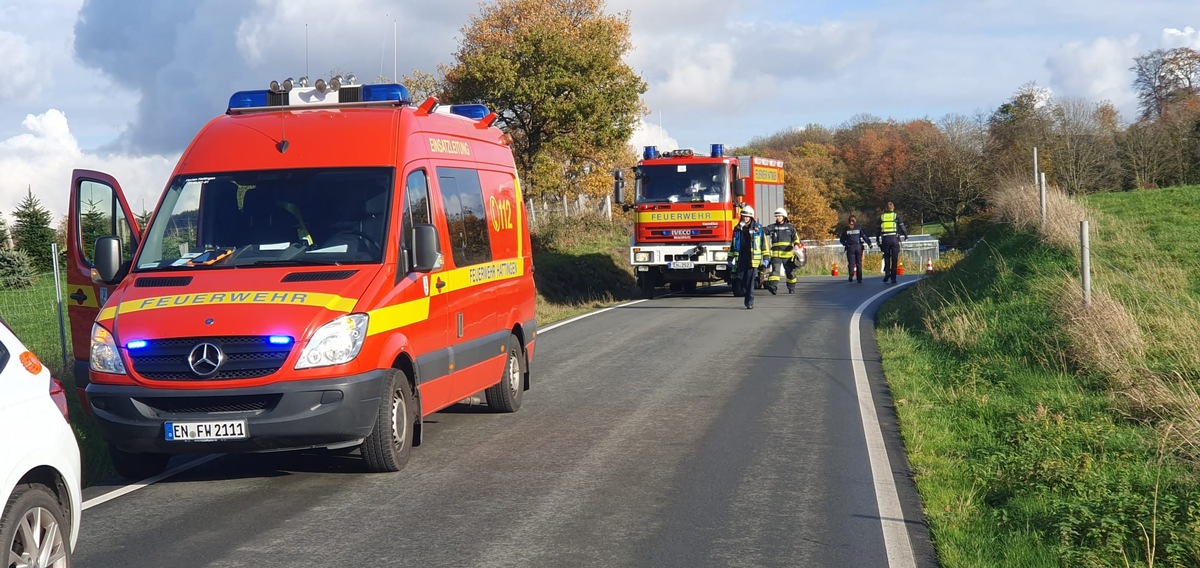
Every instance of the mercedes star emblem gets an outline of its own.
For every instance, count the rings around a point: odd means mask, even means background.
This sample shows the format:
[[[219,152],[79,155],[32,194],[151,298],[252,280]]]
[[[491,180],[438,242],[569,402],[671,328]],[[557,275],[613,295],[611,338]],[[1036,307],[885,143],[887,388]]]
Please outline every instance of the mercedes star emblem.
[[[195,374],[201,377],[207,377],[213,375],[219,368],[225,359],[225,355],[218,346],[211,343],[201,343],[193,348],[188,357],[188,362],[191,369]]]

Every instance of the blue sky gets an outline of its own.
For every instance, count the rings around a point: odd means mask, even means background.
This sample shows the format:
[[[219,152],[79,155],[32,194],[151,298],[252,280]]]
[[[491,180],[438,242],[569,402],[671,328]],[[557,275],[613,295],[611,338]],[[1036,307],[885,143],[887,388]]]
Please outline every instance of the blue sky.
[[[1128,120],[1136,111],[1129,70],[1133,57],[1155,48],[1200,47],[1200,4],[1195,0],[947,0],[843,1],[691,0],[687,2],[608,1],[607,10],[630,12],[634,49],[626,60],[650,85],[644,100],[651,113],[630,144],[704,148],[713,141],[736,147],[755,137],[814,123],[835,127],[862,113],[900,120],[989,113],[1030,80],[1060,96],[1112,101]],[[8,215],[30,187],[57,216],[66,212],[66,194],[72,168],[97,169],[115,174],[135,203],[155,201],[182,149],[202,123],[223,111],[230,93],[304,73],[307,25],[309,76],[326,78],[334,71],[355,73],[362,78],[433,69],[452,60],[461,28],[477,8],[477,0],[406,1],[128,0],[0,0],[0,153],[0,213]]]

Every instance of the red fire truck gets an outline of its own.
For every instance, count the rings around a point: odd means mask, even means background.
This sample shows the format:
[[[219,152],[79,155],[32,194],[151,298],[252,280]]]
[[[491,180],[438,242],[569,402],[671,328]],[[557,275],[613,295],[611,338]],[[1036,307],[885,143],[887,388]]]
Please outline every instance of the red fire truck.
[[[680,149],[659,153],[655,146],[645,146],[642,160],[635,167],[636,189],[634,199],[636,214],[629,256],[645,298],[653,298],[656,288],[667,284],[672,292],[694,290],[699,282],[729,281],[728,259],[734,224],[739,217],[737,211],[744,205],[753,205],[760,221],[769,224],[771,211],[784,205],[783,187],[784,176],[783,161],[753,156],[724,156],[723,144],[712,144],[709,156],[700,155],[691,149]],[[615,198],[624,203],[624,176],[619,170],[615,175]]]

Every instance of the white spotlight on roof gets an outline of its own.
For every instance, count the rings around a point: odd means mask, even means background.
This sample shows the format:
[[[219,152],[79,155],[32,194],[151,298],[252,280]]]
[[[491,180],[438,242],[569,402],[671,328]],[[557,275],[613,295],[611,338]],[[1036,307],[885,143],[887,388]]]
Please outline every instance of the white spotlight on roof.
[[[326,82],[322,79],[317,79],[314,85],[317,91],[322,93],[326,92],[327,88]]]
[[[300,88],[308,87],[309,81],[307,76],[303,76],[298,79],[297,84]]]

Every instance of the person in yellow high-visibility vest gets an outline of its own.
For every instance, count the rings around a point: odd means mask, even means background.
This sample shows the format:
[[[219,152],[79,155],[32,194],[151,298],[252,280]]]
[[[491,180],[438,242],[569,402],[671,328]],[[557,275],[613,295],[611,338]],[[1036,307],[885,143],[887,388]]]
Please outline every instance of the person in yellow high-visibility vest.
[[[754,293],[759,267],[765,265],[763,255],[764,243],[763,228],[754,218],[755,212],[752,206],[746,205],[740,210],[740,223],[735,227],[729,254],[729,263],[733,276],[733,283],[736,295],[744,296],[744,304],[747,309],[753,309]]]
[[[884,265],[884,283],[896,283],[896,270],[900,248],[901,239],[906,241],[908,236],[905,225],[895,210],[894,202],[888,201],[885,212],[881,214],[877,231],[876,239],[883,255]]]

